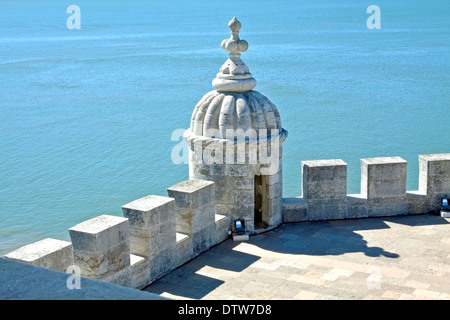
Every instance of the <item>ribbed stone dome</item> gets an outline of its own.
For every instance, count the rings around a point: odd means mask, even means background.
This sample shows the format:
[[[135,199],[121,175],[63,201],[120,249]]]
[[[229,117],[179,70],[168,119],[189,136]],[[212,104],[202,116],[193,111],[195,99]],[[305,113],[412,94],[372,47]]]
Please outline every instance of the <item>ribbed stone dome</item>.
[[[281,119],[278,111],[276,107],[266,96],[255,90],[241,93],[226,93],[213,90],[206,94],[197,104],[192,114],[190,131],[192,135],[209,137],[218,130],[222,139],[226,137],[226,130],[230,129],[234,130],[239,129],[246,131],[249,129],[254,129],[258,135],[260,129],[267,129],[269,135],[271,129],[278,129],[282,131]]]

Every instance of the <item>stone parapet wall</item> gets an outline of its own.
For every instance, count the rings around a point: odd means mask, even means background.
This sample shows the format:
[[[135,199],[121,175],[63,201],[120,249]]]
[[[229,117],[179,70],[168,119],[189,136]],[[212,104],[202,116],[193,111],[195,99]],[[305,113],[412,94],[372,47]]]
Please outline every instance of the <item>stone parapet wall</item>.
[[[209,181],[191,179],[180,183],[168,189],[169,197],[150,195],[131,202],[122,207],[123,217],[108,215],[101,215],[83,222],[69,229],[71,242],[48,238],[22,247],[6,255],[4,258],[50,269],[71,273],[73,270],[72,266],[76,266],[81,276],[129,287],[141,289],[213,246],[225,240],[229,236],[230,220],[228,216],[216,214],[214,183]]]
[[[347,194],[347,164],[339,159],[307,161],[302,161],[302,198],[283,198],[283,222],[294,222],[339,219],[390,216],[427,213],[439,211],[442,197],[450,197],[450,154],[419,155],[419,190],[411,191],[406,191],[407,167],[407,162],[399,157],[384,157],[361,159],[361,194]]]
[[[83,276],[129,287],[141,289],[215,245],[227,239],[230,234],[232,217],[240,212],[229,211],[221,202],[221,197],[236,197],[236,203],[247,204],[245,190],[253,191],[254,181],[238,175],[226,183],[195,179],[186,180],[167,189],[168,197],[151,195],[132,201],[122,207],[123,217],[102,215],[80,223],[69,229],[71,242],[48,238],[22,247],[6,255],[6,258],[50,269],[69,272],[70,266],[76,265]],[[302,161],[302,198],[282,198],[282,221],[274,221],[275,224],[293,222],[389,216],[427,213],[439,210],[441,198],[450,196],[450,154],[420,155],[419,190],[406,191],[406,161],[398,157],[361,159],[361,194],[347,194],[347,164],[341,159]],[[269,190],[265,193],[269,200],[266,204],[274,207],[270,210],[277,210],[281,205],[271,200],[274,194],[280,194],[282,178],[280,173],[267,177],[260,187]]]

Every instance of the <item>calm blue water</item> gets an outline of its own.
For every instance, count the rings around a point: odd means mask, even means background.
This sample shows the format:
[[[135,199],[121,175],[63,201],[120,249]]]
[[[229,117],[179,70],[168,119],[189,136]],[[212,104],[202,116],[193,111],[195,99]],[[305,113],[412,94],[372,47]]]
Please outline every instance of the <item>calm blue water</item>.
[[[171,163],[171,150],[179,142],[170,140],[175,129],[188,127],[193,107],[212,88],[211,82],[228,55],[220,47],[221,40],[229,37],[228,22],[234,15],[242,22],[241,37],[249,42],[249,49],[242,57],[259,83],[255,89],[270,97],[280,111],[284,128],[290,133],[283,147],[284,196],[301,196],[301,160],[341,158],[348,163],[348,193],[360,193],[360,158],[398,155],[408,161],[408,190],[418,189],[418,154],[450,152],[450,4],[449,0],[362,1],[358,0],[224,1],[48,1],[0,0],[0,253],[4,254],[26,244],[47,237],[69,240],[67,228],[101,214],[122,215],[121,206],[147,194],[167,195],[167,188],[188,178],[188,166]],[[366,26],[367,6],[377,4],[381,10],[381,30],[369,30]],[[68,30],[66,9],[72,3],[81,8],[81,30]]]

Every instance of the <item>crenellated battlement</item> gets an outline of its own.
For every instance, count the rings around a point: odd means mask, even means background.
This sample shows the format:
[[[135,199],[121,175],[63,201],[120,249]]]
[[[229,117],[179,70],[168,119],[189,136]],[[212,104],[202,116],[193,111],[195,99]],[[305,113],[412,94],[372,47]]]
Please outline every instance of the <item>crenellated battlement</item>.
[[[450,154],[419,155],[419,190],[413,191],[406,191],[407,167],[407,161],[399,157],[384,157],[361,159],[361,194],[347,194],[347,164],[340,159],[308,161],[302,161],[302,198],[283,198],[283,222],[291,222],[388,216],[426,213],[439,210],[441,198],[450,196]]]
[[[101,215],[83,222],[69,229],[71,242],[48,238],[20,248],[6,255],[7,258],[59,271],[66,271],[72,264],[79,268],[82,276],[135,288],[143,288],[174,269],[228,238],[231,232],[231,216],[217,214],[216,207],[215,183],[211,181],[190,179],[167,189],[168,196],[151,195],[132,201],[122,207],[123,217],[107,215]],[[420,214],[439,210],[441,198],[450,196],[450,154],[419,155],[419,191],[406,191],[407,162],[399,157],[386,157],[361,159],[361,194],[347,194],[347,164],[341,159],[302,161],[302,197],[283,199],[282,213],[283,223],[294,222]]]
[[[6,255],[7,258],[26,263],[65,272],[72,264],[78,267],[82,276],[134,288],[142,288],[206,250],[229,237],[230,218],[215,213],[215,191],[213,182],[202,180],[188,180],[171,187],[167,190],[170,197],[151,195],[132,201],[122,207],[123,217],[108,215],[101,215],[83,222],[69,229],[71,242],[48,238],[20,248]]]

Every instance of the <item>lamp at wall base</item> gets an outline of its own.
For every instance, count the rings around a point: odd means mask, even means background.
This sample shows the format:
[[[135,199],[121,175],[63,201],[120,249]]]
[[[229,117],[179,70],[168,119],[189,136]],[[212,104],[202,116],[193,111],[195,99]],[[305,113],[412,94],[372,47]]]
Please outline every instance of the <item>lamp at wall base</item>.
[[[237,219],[233,221],[234,232],[237,234],[244,234],[246,232],[245,225],[245,220],[243,219]]]
[[[249,240],[249,236],[247,232],[246,231],[245,224],[245,220],[243,219],[237,219],[233,221],[233,227],[234,231],[232,235],[233,237],[233,241],[242,241]]]
[[[443,198],[441,201],[441,208],[440,213],[441,217],[446,218],[450,218],[450,199],[446,198]]]

